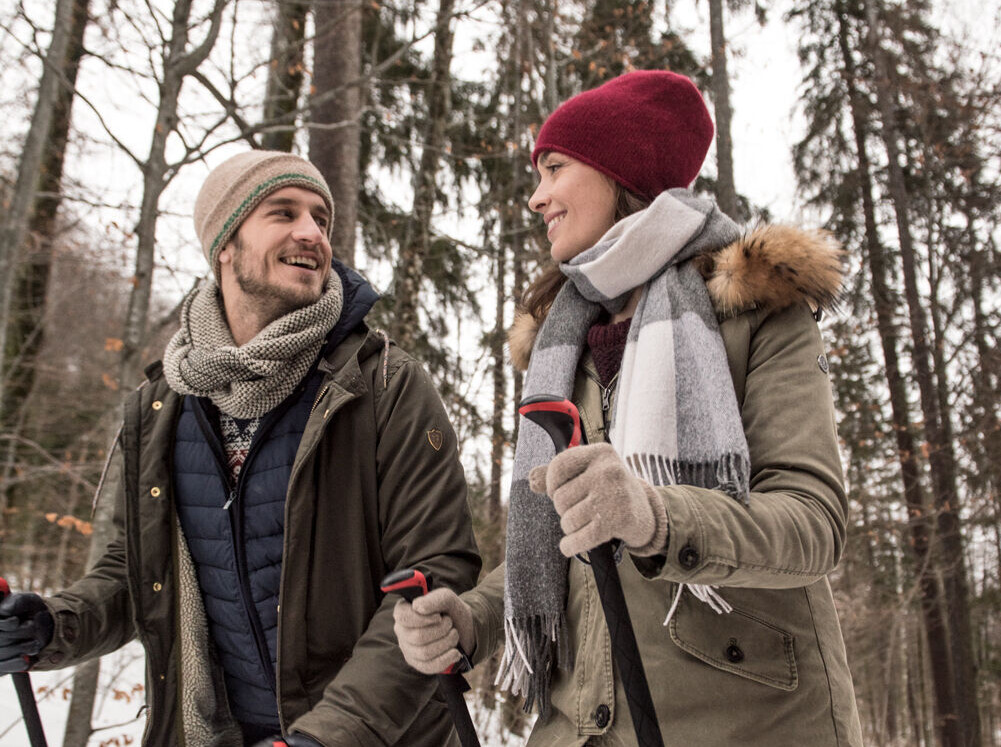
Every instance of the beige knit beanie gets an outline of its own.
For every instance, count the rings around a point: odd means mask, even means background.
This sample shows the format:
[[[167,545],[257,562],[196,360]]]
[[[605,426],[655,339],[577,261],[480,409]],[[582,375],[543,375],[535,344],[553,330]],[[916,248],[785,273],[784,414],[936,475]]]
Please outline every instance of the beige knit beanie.
[[[263,199],[280,189],[290,186],[302,187],[317,193],[323,198],[332,216],[327,229],[328,239],[332,228],[334,208],[329,187],[316,167],[302,157],[279,151],[252,150],[229,158],[210,172],[199,192],[194,205],[194,223],[205,257],[215,272],[218,254],[236,232],[243,221]]]

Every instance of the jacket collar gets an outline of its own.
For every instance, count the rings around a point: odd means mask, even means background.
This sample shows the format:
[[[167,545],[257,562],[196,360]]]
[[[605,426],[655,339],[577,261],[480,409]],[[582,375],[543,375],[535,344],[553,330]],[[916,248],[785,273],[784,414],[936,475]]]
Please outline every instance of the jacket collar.
[[[763,225],[752,230],[730,244],[692,259],[704,278],[718,317],[723,320],[753,308],[775,311],[806,301],[814,311],[834,308],[837,304],[844,277],[845,252],[829,232],[819,230],[809,231],[783,225]],[[526,370],[535,338],[542,321],[526,313],[518,313],[508,333],[508,344],[513,364],[520,370]]]

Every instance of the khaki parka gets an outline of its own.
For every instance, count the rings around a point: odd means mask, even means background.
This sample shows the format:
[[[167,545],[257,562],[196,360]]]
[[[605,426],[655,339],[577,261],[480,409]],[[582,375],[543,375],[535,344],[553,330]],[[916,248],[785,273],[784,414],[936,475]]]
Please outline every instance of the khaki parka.
[[[277,683],[279,713],[283,729],[304,732],[325,745],[435,747],[458,742],[434,679],[418,674],[403,662],[393,631],[392,608],[397,598],[380,593],[379,582],[388,571],[414,566],[432,574],[435,583],[460,591],[473,586],[480,566],[466,500],[466,487],[454,433],[434,386],[414,359],[365,330],[352,333],[318,364],[324,378],[296,455],[286,496],[284,550],[279,602]],[[160,747],[184,746],[179,691],[192,698],[178,641],[177,558],[170,458],[182,398],[170,390],[157,367],[127,406],[135,407],[135,433],[122,433],[123,445],[135,438],[140,456],[133,476],[125,458],[125,478],[105,500],[115,500],[115,535],[94,570],[70,588],[47,599],[56,621],[56,637],[40,658],[39,668],[63,667],[115,650],[138,635],[147,654],[147,724],[143,744]]]
[[[822,297],[803,288],[837,260],[837,251],[825,238],[788,229],[761,229],[726,249],[704,272],[720,318],[720,328],[750,450],[752,468],[750,504],[746,507],[719,491],[680,485],[659,488],[669,520],[669,542],[661,554],[641,559],[625,553],[619,572],[666,746],[861,746],[862,737],[843,640],[827,576],[839,562],[845,542],[847,502],[843,486],[827,361],[818,326],[807,302]],[[614,673],[610,641],[591,569],[575,558],[569,564],[567,619],[575,661],[573,672],[555,671],[552,680],[552,714],[536,723],[528,743],[530,747],[637,744],[621,683]],[[503,642],[503,564],[463,598],[471,605],[476,628],[475,661],[483,660]],[[589,443],[605,440],[606,420],[594,366],[585,356],[577,374],[574,396]],[[734,611],[719,615],[684,589],[668,626],[663,624],[681,583],[713,584]],[[798,279],[775,297],[775,273],[766,268],[786,262]],[[748,266],[720,270],[733,258],[744,259]],[[719,272],[734,271],[721,288]]]

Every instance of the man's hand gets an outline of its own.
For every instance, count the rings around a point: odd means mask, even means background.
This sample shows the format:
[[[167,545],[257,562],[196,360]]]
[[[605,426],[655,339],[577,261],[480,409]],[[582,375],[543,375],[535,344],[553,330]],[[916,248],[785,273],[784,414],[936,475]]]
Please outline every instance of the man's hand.
[[[571,448],[555,456],[548,465],[537,466],[529,474],[530,487],[533,492],[549,495],[560,518],[564,536],[560,543],[560,551],[568,557],[585,552],[615,538],[621,539],[636,555],[649,555],[662,551],[667,535],[667,518],[663,500],[653,486],[634,476],[610,444],[602,443]]]
[[[54,622],[52,616],[41,597],[33,593],[17,593],[6,597],[0,604],[0,674],[4,674],[27,671],[37,655],[51,641],[54,630]]]
[[[464,652],[470,653],[475,642],[472,613],[468,605],[449,589],[439,588],[414,600],[412,604],[404,600],[399,600],[394,608],[395,630],[401,650],[407,663],[421,673],[429,675],[441,673],[462,657],[456,646],[461,646]]]

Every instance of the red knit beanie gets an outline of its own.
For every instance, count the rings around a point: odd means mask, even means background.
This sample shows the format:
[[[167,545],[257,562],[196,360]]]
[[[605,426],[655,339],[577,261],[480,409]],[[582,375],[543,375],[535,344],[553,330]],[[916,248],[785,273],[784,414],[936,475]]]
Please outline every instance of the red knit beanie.
[[[604,173],[633,193],[651,200],[666,189],[690,186],[701,168],[714,134],[714,127],[702,96],[689,78],[669,71],[635,71],[615,78],[598,87],[581,93],[567,100],[552,113],[540,129],[532,156],[533,166],[543,152],[554,151],[573,157]]]

